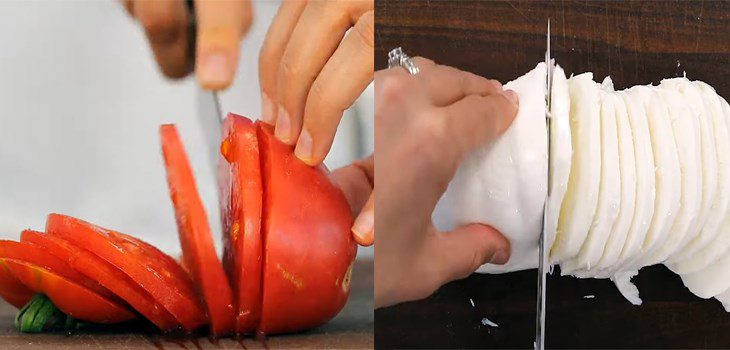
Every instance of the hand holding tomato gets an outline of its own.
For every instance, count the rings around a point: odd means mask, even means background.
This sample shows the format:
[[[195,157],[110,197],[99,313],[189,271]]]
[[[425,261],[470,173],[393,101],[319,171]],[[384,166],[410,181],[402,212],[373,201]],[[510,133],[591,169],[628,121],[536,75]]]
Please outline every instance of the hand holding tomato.
[[[462,159],[472,150],[491,141],[507,129],[516,115],[518,103],[516,92],[503,89],[500,83],[449,67],[435,64],[430,60],[415,58],[421,72],[410,76],[402,67],[384,70],[375,73],[375,143],[378,150],[376,180],[378,184],[376,203],[379,211],[375,227],[380,234],[375,261],[375,306],[380,307],[427,297],[446,282],[466,277],[484,263],[505,264],[509,258],[510,246],[506,238],[489,226],[473,224],[457,228],[451,232],[439,232],[432,223],[431,216],[436,204],[454,175]]]

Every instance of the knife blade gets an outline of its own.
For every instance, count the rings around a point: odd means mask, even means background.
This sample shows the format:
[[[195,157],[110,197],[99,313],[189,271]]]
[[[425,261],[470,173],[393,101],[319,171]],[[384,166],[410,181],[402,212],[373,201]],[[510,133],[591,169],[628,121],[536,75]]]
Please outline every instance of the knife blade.
[[[546,70],[546,114],[545,116],[547,135],[548,172],[547,176],[548,192],[544,205],[543,218],[543,223],[539,241],[539,257],[538,272],[537,295],[536,322],[536,332],[535,349],[540,350],[544,350],[545,334],[545,321],[546,314],[545,310],[546,294],[546,283],[547,253],[545,244],[548,213],[548,196],[550,192],[551,176],[549,156],[550,154],[550,135],[551,97],[553,70],[553,66],[551,58],[550,31],[550,20],[548,17],[547,28],[547,43],[545,56]]]
[[[197,115],[203,134],[204,140],[208,154],[210,164],[212,167],[213,174],[216,174],[219,160],[222,123],[224,117],[222,111],[219,96],[216,91],[206,91],[199,87],[196,87]]]

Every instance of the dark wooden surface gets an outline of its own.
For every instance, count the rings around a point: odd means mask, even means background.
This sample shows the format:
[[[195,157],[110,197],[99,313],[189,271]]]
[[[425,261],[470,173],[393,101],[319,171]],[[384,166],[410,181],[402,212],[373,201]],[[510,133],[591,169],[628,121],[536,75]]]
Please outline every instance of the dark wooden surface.
[[[373,349],[373,260],[357,261],[353,275],[351,295],[345,307],[339,315],[328,323],[318,328],[302,333],[268,337],[264,343],[251,338],[246,338],[240,343],[231,339],[222,339],[215,345],[203,336],[195,340],[168,338],[158,335],[151,335],[140,329],[121,328],[113,331],[81,332],[72,335],[62,334],[46,334],[32,335],[18,333],[12,325],[16,310],[8,304],[0,300],[0,349],[42,349],[65,350],[90,349],[265,349]]]
[[[546,19],[551,17],[553,56],[569,75],[592,70],[597,81],[610,74],[618,90],[636,84],[658,83],[663,78],[681,76],[685,70],[689,78],[707,81],[725,98],[730,98],[730,2],[688,1],[644,2],[581,2],[569,1],[537,2],[376,1],[376,69],[384,69],[388,50],[400,45],[411,56],[421,56],[504,82],[523,74],[544,59]],[[701,300],[686,290],[678,277],[661,265],[644,269],[636,280],[645,304],[638,308],[625,301],[608,280],[581,280],[569,277],[550,276],[548,282],[547,347],[559,348],[730,348],[730,317],[715,300]],[[534,339],[536,276],[535,270],[503,275],[473,275],[465,280],[448,284],[428,299],[376,311],[376,346],[380,348],[400,347],[441,348],[532,348]],[[482,326],[484,316],[498,324],[498,328]],[[595,295],[594,299],[585,299],[583,295]]]

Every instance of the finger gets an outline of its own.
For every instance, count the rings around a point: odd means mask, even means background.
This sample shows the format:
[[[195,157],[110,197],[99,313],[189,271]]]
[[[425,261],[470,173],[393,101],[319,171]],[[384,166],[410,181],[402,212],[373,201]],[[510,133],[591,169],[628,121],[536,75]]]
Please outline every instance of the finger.
[[[304,111],[302,131],[299,136],[295,150],[295,155],[304,162],[313,166],[322,162],[329,151],[333,141],[337,127],[345,110],[351,106],[373,79],[374,63],[374,12],[370,11],[364,14],[345,38],[323,68],[313,83],[307,97]]]
[[[241,39],[249,29],[252,19],[251,3],[247,0],[238,1],[216,0],[203,1],[198,0],[194,3],[197,20],[196,60],[196,75],[203,88],[211,90],[219,90],[228,87],[232,81],[237,67]]]
[[[122,5],[127,13],[129,15],[133,17],[134,15],[134,2],[131,0],[118,0]]]
[[[459,159],[478,147],[488,143],[504,132],[515,118],[518,108],[518,96],[513,90],[504,90],[503,92],[486,96],[470,95],[451,105],[444,108],[449,119],[446,123],[446,137],[454,141],[451,145],[455,147],[454,159]]]
[[[369,0],[345,1],[314,1],[309,3],[304,10],[292,33],[281,60],[277,74],[277,98],[278,105],[275,133],[276,137],[287,144],[294,145],[301,130],[305,102],[312,84],[328,60],[336,50],[346,31],[355,24],[354,18],[358,18],[366,11],[362,11],[365,5],[373,6],[373,2]]]
[[[143,27],[157,62],[164,75],[171,78],[182,78],[192,71],[192,60],[189,51],[188,42],[190,34],[188,30],[189,16],[183,0],[172,0],[170,1],[138,1],[133,4],[129,1],[127,6],[139,21]]]
[[[275,123],[277,110],[276,93],[276,81],[277,73],[281,59],[292,32],[307,3],[307,0],[289,0],[282,3],[267,32],[259,57],[259,81],[261,88],[262,110],[262,120],[267,123],[272,125]]]
[[[330,178],[343,192],[350,206],[353,215],[358,215],[367,201],[373,189],[374,180],[374,166],[373,155],[365,159],[353,163],[353,164],[337,169],[330,174]]]
[[[373,192],[354,222],[352,229],[353,237],[358,244],[362,246],[369,246],[373,244],[375,239],[374,234],[374,192]]]
[[[446,106],[454,103],[469,95],[473,94],[482,96],[502,92],[502,84],[495,80],[491,80],[477,75],[448,66],[436,65],[423,74],[419,73],[418,76],[423,82],[424,87],[428,93],[431,100],[436,106]]]
[[[510,242],[495,229],[489,226],[480,224],[470,224],[448,232],[440,232],[430,236],[426,244],[426,254],[431,257],[430,261],[434,264],[432,268],[437,274],[439,285],[455,280],[464,278],[468,276],[485,263],[504,264],[508,261],[510,254]]]

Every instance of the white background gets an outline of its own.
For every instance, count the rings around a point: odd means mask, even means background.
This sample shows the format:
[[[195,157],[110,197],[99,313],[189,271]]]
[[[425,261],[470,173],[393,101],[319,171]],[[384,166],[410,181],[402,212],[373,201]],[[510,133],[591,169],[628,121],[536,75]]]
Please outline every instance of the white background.
[[[47,213],[56,212],[71,215],[142,238],[170,254],[178,254],[180,250],[159,147],[158,126],[164,123],[176,123],[186,144],[211,221],[217,226],[218,215],[213,177],[208,165],[202,136],[196,116],[195,83],[192,79],[168,81],[159,74],[141,29],[115,1],[2,1],[0,5],[0,239],[18,239],[21,230],[27,228],[42,230]],[[257,55],[268,25],[278,6],[276,2],[255,2],[255,22],[243,45],[235,86],[222,94],[223,109],[252,117],[259,116],[260,106],[257,67]],[[358,116],[345,115],[334,148],[326,162],[330,168],[341,166],[360,156],[358,148],[372,153],[372,86],[357,104]],[[359,125],[364,125],[367,145],[355,145],[352,136]],[[372,249],[361,250],[361,254],[372,255]]]

